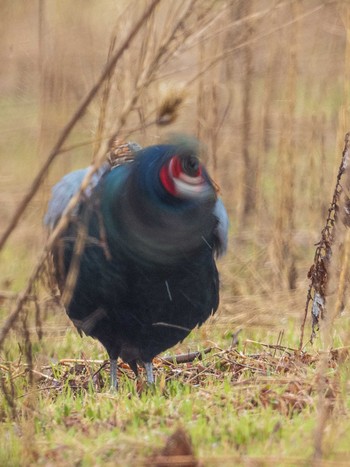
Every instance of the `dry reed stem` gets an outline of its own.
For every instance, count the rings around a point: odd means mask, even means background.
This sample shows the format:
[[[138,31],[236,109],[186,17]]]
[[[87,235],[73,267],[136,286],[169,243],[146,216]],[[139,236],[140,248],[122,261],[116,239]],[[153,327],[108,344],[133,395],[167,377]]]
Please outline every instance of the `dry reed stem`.
[[[248,224],[249,215],[254,211],[256,203],[257,189],[256,185],[257,163],[255,155],[251,153],[250,143],[251,139],[252,123],[252,114],[253,109],[252,100],[253,82],[252,78],[253,70],[253,48],[251,43],[249,43],[250,38],[253,37],[255,24],[249,21],[245,30],[245,34],[242,41],[248,44],[243,50],[244,58],[243,57],[244,67],[244,78],[242,86],[242,126],[241,149],[243,161],[243,178],[242,182],[244,190],[242,197],[243,201],[242,212],[240,218],[241,224]],[[248,17],[251,12],[252,6],[252,1],[248,0],[241,4],[239,13],[243,17],[241,10],[244,4],[244,12],[248,11]]]
[[[333,333],[333,327],[335,319],[339,315],[344,303],[344,297],[349,275],[350,247],[350,234],[349,225],[346,225],[342,248],[342,253],[339,277],[334,258],[330,266],[327,271],[331,278],[337,275],[337,292],[335,297],[329,305],[328,303],[327,312],[322,329],[322,333],[324,342],[323,346],[324,350],[321,354],[317,369],[316,376],[318,383],[318,395],[317,418],[316,426],[314,434],[314,449],[313,460],[316,465],[323,456],[323,444],[326,425],[332,422],[332,409],[334,405],[334,401],[329,398],[330,388],[335,382],[339,376],[337,369],[332,376],[327,377],[328,363],[332,355]],[[349,187],[350,179],[349,166],[350,134],[348,133],[345,139],[346,143],[343,155],[343,173],[345,173],[344,188],[342,186],[342,190]],[[337,225],[337,240],[340,241],[339,237],[340,229],[339,221],[336,217]]]
[[[105,81],[103,93],[101,103],[96,136],[94,139],[94,159],[100,149],[103,140],[103,136],[105,128],[105,123],[107,108],[108,101],[110,96],[111,82],[113,74],[113,70],[112,69]],[[107,58],[107,63],[109,63],[111,59],[116,43],[118,30],[117,29],[119,22],[117,23],[111,37]]]
[[[133,94],[131,96],[124,105],[119,118],[119,123],[116,130],[115,129],[110,139],[115,139],[120,133],[126,122],[126,118],[133,109],[143,90],[151,83],[154,76],[159,67],[165,63],[175,52],[185,39],[186,35],[186,31],[183,29],[186,21],[190,16],[190,14],[197,0],[192,0],[175,23],[170,31],[157,47],[154,57],[144,64],[144,67],[137,79]],[[177,34],[180,30],[184,35],[177,39]],[[160,62],[164,59],[163,63]]]
[[[258,343],[263,346],[272,347],[275,353],[265,352],[250,355],[230,349],[219,349],[204,356],[202,352],[196,360],[188,359],[186,354],[174,355],[171,361],[161,357],[154,358],[154,367],[155,373],[160,379],[159,384],[161,389],[166,391],[165,382],[175,379],[186,384],[194,384],[201,391],[211,394],[215,388],[210,384],[213,377],[218,383],[229,378],[232,383],[233,390],[245,391],[249,397],[243,398],[246,402],[238,410],[247,410],[251,405],[252,401],[256,400],[259,404],[268,405],[286,415],[315,405],[314,399],[317,394],[317,382],[312,374],[309,379],[304,377],[311,365],[319,364],[323,357],[295,351],[289,354],[283,346]],[[109,362],[101,360],[73,359],[68,358],[59,360],[54,371],[51,365],[38,368],[30,368],[28,364],[21,363],[3,362],[1,366],[4,372],[8,373],[10,382],[20,377],[26,378],[29,370],[34,370],[34,374],[38,377],[38,390],[47,390],[49,397],[52,390],[61,391],[66,385],[68,375],[71,388],[88,388],[89,382],[98,375]],[[349,360],[349,351],[345,354],[343,349],[335,349],[327,363],[327,368],[337,369],[342,362]],[[120,374],[125,374],[128,378],[135,379],[133,373],[127,364],[120,361],[118,366]],[[329,383],[328,400],[333,403],[337,391],[335,383]],[[278,394],[272,387],[284,386],[284,391]],[[96,389],[102,392],[104,382],[100,380]],[[97,370],[92,369],[94,365],[98,366]],[[231,400],[232,394],[226,397]],[[258,344],[251,341],[250,345]],[[237,403],[242,399],[238,398]],[[50,385],[54,382],[55,386]]]
[[[14,308],[9,315],[0,331],[0,349],[2,348],[5,338],[19,316],[24,305],[27,301],[28,296],[31,294],[36,281],[44,268],[44,264],[53,247],[61,234],[69,224],[71,213],[78,204],[90,183],[93,175],[99,168],[101,166],[102,160],[98,160],[92,165],[91,165],[78,191],[70,200],[62,216],[54,229],[51,233],[35,267],[29,279],[25,288],[18,296],[18,298]]]
[[[0,251],[7,239],[17,224],[19,219],[23,213],[39,187],[49,167],[57,155],[60,148],[69,135],[73,128],[82,116],[85,110],[113,69],[124,52],[129,46],[131,42],[155,8],[160,0],[153,0],[152,2],[134,26],[120,47],[105,68],[97,82],[92,88],[72,118],[64,128],[57,142],[46,161],[35,178],[30,189],[20,204],[8,227],[0,241]],[[5,339],[21,312],[24,305],[34,286],[35,282],[43,269],[47,257],[60,234],[67,227],[71,213],[80,200],[82,195],[88,187],[93,176],[102,164],[102,155],[99,158],[95,158],[93,165],[90,167],[76,195],[72,197],[63,215],[52,232],[38,261],[30,277],[24,290],[19,295],[14,308],[9,315],[0,331],[0,350],[2,347]]]
[[[165,55],[162,58],[161,63],[157,64],[157,68],[164,67],[176,51],[176,53],[187,50],[197,43],[201,45],[201,41],[190,42],[188,48],[185,44],[192,39],[202,35],[205,30],[216,22],[220,20],[220,16],[226,11],[227,5],[222,7],[222,10],[213,17],[210,16],[210,5],[202,14],[198,21],[196,30],[185,32],[178,41],[173,43],[172,47],[169,47],[169,41],[165,38],[159,47]],[[83,142],[61,149],[60,152],[65,152],[95,143],[99,148],[99,143],[108,139],[113,139],[123,127],[125,118],[123,114],[128,114],[133,108],[138,96],[134,94],[127,104],[126,103],[120,118],[121,122],[117,129],[105,137],[102,137],[99,129],[98,134],[94,140]],[[151,75],[148,70],[152,69],[155,63],[161,57],[150,60],[150,63],[146,63],[143,71],[143,75],[148,75],[147,79],[143,79],[139,78],[140,82],[137,85],[141,92],[143,87],[147,86],[155,80],[165,79],[168,75],[156,76],[156,70],[155,66]],[[177,31],[182,19],[187,21],[191,16],[191,10],[193,10],[194,3],[191,2],[181,17],[176,26],[172,25],[172,32],[167,36],[173,39]],[[241,19],[230,23],[230,26],[241,25],[251,19],[256,19],[262,17],[276,8],[274,7]],[[125,131],[126,135],[139,131],[143,127],[139,126]],[[145,128],[155,124],[159,123],[157,119],[153,121],[145,124]],[[102,124],[101,119],[105,118],[105,110],[100,117],[99,128]],[[109,88],[106,83],[105,92],[109,93]],[[229,108],[228,104],[222,119],[227,113]],[[278,5],[279,8],[284,5]]]
[[[208,64],[200,71],[191,77],[186,83],[186,87],[191,85],[198,80],[201,75],[205,74],[209,71],[224,59],[233,53],[241,49],[251,45],[257,42],[262,39],[267,37],[281,30],[290,26],[299,21],[303,20],[309,16],[313,15],[325,7],[326,4],[322,4],[303,13],[302,13],[291,20],[287,21],[280,25],[275,27],[264,33],[259,34],[254,37],[226,50],[210,60]],[[289,4],[288,2],[285,4]]]
[[[108,62],[102,75],[70,122],[66,126],[49,157],[32,184],[32,188],[18,209],[16,217],[16,221],[12,221],[3,238],[4,242],[14,227],[32,197],[39,186],[46,171],[58,153],[63,143],[104,81],[109,78],[117,62],[132,39],[152,12],[158,2],[154,1],[131,31],[127,39]],[[29,280],[25,289],[19,296],[15,307],[10,314],[0,332],[0,349],[3,344],[5,338],[16,320],[34,285],[36,279],[42,270],[44,261],[62,231],[67,227],[71,213],[80,200],[83,193],[88,186],[93,175],[99,168],[106,153],[101,148],[99,154],[95,153],[94,162],[82,183],[79,191],[70,201],[63,216],[50,236],[43,252]],[[169,58],[178,48],[182,42],[177,36],[178,31],[182,30],[191,11],[197,0],[192,0],[175,23],[173,27],[160,44],[154,56],[145,67],[137,81],[134,92],[121,113],[119,126],[111,139],[115,138],[119,133],[125,122],[127,116],[133,108],[142,91],[150,82],[162,58]],[[76,279],[77,271],[74,267],[70,279]],[[66,298],[71,296],[73,287],[69,287]],[[189,29],[187,32],[183,32],[183,36],[188,37],[191,33]],[[80,242],[79,250],[82,250],[84,242]],[[173,109],[178,107],[179,99]],[[105,111],[102,111],[101,115],[105,117]],[[102,129],[101,119],[99,125]],[[106,90],[105,99],[108,97]],[[105,89],[109,89],[107,84]],[[0,240],[0,250],[2,244]]]
[[[261,20],[265,17],[269,16],[278,8],[284,7],[290,3],[288,2],[284,2],[265,9],[258,12],[246,15],[244,17],[230,21],[225,25],[220,24],[220,30],[204,36],[202,36],[202,30],[193,36],[195,40],[197,35],[201,37],[188,44],[188,46],[182,50],[186,51],[193,47],[198,46],[208,41],[215,40],[217,36],[221,35],[231,29],[235,27],[244,26],[248,22],[254,21]],[[226,10],[235,7],[235,3],[228,4],[226,5],[224,4],[221,11],[209,22],[202,27],[207,28],[217,21],[222,20],[222,16],[227,12]],[[242,39],[241,35],[239,38]]]
[[[27,194],[20,206],[12,221],[3,238],[4,243],[34,194],[38,188],[47,170],[58,153],[63,143],[103,83],[109,78],[119,59],[143,24],[151,14],[159,0],[153,2],[133,28],[121,46],[108,62],[101,76],[69,123],[67,124],[49,157],[32,184],[32,188]],[[35,283],[36,279],[43,269],[43,265],[48,255],[62,231],[67,227],[71,213],[80,200],[90,182],[93,175],[100,167],[105,157],[104,146],[95,154],[93,162],[76,195],[72,197],[61,218],[49,238],[36,266],[31,275],[23,292],[19,295],[15,306],[8,317],[0,332],[0,349],[8,333],[17,319]],[[191,0],[185,9],[160,44],[154,56],[145,67],[138,79],[133,93],[125,105],[120,115],[118,128],[112,136],[110,141],[114,140],[126,122],[127,115],[131,112],[143,89],[149,85],[162,59],[167,60],[178,48],[182,43],[181,39],[191,36],[191,30],[183,31],[184,26],[197,0]],[[65,304],[71,296],[77,274],[77,268],[71,268],[69,292],[65,295]],[[177,107],[181,101],[181,99],[174,104],[171,110],[176,111]],[[82,240],[77,248],[82,252],[84,240]],[[180,39],[177,34],[180,30],[183,34]],[[100,115],[105,116],[105,110]],[[0,249],[3,244],[0,239]],[[107,99],[107,90],[104,98]],[[99,125],[102,129],[101,119]]]
[[[302,349],[303,345],[305,325],[310,306],[312,305],[312,313],[313,325],[311,339],[311,343],[315,335],[316,327],[318,326],[320,317],[322,318],[326,310],[326,304],[327,292],[331,275],[330,267],[334,262],[332,250],[336,239],[336,227],[338,222],[339,208],[340,201],[343,191],[341,180],[345,172],[349,172],[350,156],[350,132],[345,135],[345,141],[332,199],[328,212],[325,225],[321,232],[321,238],[317,245],[314,257],[314,261],[309,271],[308,276],[310,280],[310,284],[308,289],[303,320],[301,326],[300,343],[299,348]],[[335,274],[335,266],[333,266],[333,271]]]
[[[337,378],[337,370],[332,377],[327,378],[328,363],[332,353],[332,348],[333,340],[332,335],[335,318],[339,315],[344,302],[344,294],[346,285],[348,280],[350,253],[350,231],[347,227],[344,241],[343,250],[343,254],[337,292],[335,300],[327,309],[328,310],[322,331],[324,339],[324,350],[321,354],[316,374],[318,382],[318,404],[317,421],[314,436],[314,460],[316,463],[323,457],[323,442],[326,425],[332,421],[332,408],[335,402],[330,400],[328,395],[330,386]]]
[[[285,80],[285,93],[284,98],[286,102],[286,108],[281,121],[281,126],[279,131],[278,154],[277,168],[278,172],[278,188],[276,197],[277,201],[275,223],[272,245],[271,250],[275,260],[271,262],[275,265],[275,283],[278,288],[282,288],[294,290],[296,286],[295,250],[292,239],[295,228],[295,185],[296,155],[294,130],[296,97],[297,75],[297,52],[296,47],[298,36],[297,23],[295,20],[292,24],[289,30],[289,43],[291,44],[286,55],[288,62]],[[290,7],[291,11],[291,17],[296,18],[298,14],[295,2],[292,2]]]
[[[148,7],[140,18],[135,24],[117,51],[113,55],[111,59],[106,65],[95,85],[90,90],[72,117],[63,129],[57,141],[43,165],[34,179],[29,189],[17,208],[8,225],[0,239],[0,251],[1,251],[11,233],[15,228],[30,202],[40,186],[49,168],[54,160],[57,156],[63,144],[66,140],[77,123],[82,117],[86,109],[95,97],[102,85],[108,77],[125,51],[154,10],[161,0],[152,0]]]

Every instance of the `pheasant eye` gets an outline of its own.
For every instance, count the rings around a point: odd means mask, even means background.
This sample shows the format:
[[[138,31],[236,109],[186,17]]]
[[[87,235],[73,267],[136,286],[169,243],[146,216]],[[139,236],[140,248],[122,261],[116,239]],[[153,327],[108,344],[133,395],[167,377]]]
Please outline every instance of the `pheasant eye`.
[[[192,177],[198,176],[199,174],[200,163],[197,157],[193,155],[190,156],[182,159],[182,168],[185,174],[186,174]]]
[[[211,186],[202,175],[202,167],[198,158],[192,154],[188,154],[186,155],[176,155],[172,157],[168,163],[161,168],[160,173],[160,179],[163,186],[168,192],[175,196],[188,198],[205,196],[210,193],[212,189]]]

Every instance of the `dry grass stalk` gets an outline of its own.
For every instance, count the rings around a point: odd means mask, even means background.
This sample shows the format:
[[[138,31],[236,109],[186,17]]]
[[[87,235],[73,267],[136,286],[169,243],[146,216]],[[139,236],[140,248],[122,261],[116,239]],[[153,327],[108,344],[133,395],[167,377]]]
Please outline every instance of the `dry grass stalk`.
[[[112,55],[98,81],[89,93],[71,120],[66,126],[54,148],[33,182],[32,187],[18,209],[3,237],[0,249],[12,231],[26,207],[38,188],[49,167],[77,122],[83,116],[84,111],[104,82],[107,80],[99,124],[99,132],[103,132],[103,120],[106,114],[105,108],[107,104],[110,79],[111,74],[117,62],[143,24],[152,13],[158,2],[154,0],[139,20],[134,26],[126,39],[118,50]],[[187,2],[187,7],[177,19],[172,29],[167,31],[162,42],[143,70],[136,82],[135,89],[120,115],[120,124],[112,139],[119,133],[126,120],[127,116],[132,110],[143,89],[151,82],[154,75],[160,64],[164,64],[176,51],[181,44],[183,37],[189,37],[193,31],[189,28],[185,29],[181,37],[178,33],[184,29],[188,15],[195,4],[195,0]],[[19,295],[15,306],[5,322],[0,332],[0,347],[2,346],[5,338],[19,316],[22,309],[33,289],[35,282],[42,271],[47,256],[59,235],[67,226],[70,218],[70,214],[79,202],[93,175],[100,166],[105,156],[103,148],[95,156],[93,165],[83,181],[79,191],[71,200],[62,218],[50,236],[24,291]],[[169,95],[167,105],[163,102],[158,115],[158,120],[164,118],[166,113],[168,122],[173,121],[182,99],[180,95],[174,96],[169,108]],[[71,295],[77,272],[77,267],[73,267],[69,275],[71,284],[64,298],[68,300]],[[83,234],[77,245],[77,250],[82,251],[84,242]],[[114,43],[113,36],[110,48],[111,52]]]
[[[111,72],[115,67],[118,61],[130,44],[148,18],[153,12],[160,0],[152,0],[150,4],[141,17],[135,24],[130,32],[117,51],[113,56],[102,72],[99,78],[95,84],[91,89],[72,117],[63,129],[57,141],[45,162],[34,179],[30,188],[25,196],[17,208],[8,225],[0,239],[0,251],[1,251],[9,236],[16,226],[27,207],[40,186],[50,166],[58,154],[63,144],[67,139],[70,134],[77,123],[82,117],[86,109],[95,97],[98,92],[105,81],[109,77]]]
[[[176,51],[181,42],[178,36],[178,31],[184,27],[188,14],[193,8],[196,0],[192,0],[176,21],[173,27],[161,43],[156,51],[155,56],[150,58],[148,63],[144,62],[144,68],[137,81],[128,103],[124,106],[119,119],[119,125],[117,129],[110,140],[110,152],[112,151],[111,147],[114,145],[126,121],[127,116],[129,115],[144,90],[150,83],[157,69],[161,64],[165,56],[165,62]],[[173,122],[177,116],[178,109],[183,101],[184,95],[179,88],[174,88],[166,93],[163,97],[157,111],[156,123],[159,125],[166,125]],[[76,243],[74,257],[68,275],[67,280],[62,299],[66,306],[69,302],[73,293],[78,274],[81,253],[83,252],[86,239],[86,232],[82,226],[80,226]],[[106,115],[106,109],[109,92],[109,86],[111,81],[110,78],[106,85],[99,121],[99,132],[98,136],[101,140],[104,124],[104,119]],[[99,153],[95,152],[94,157],[95,162],[98,168],[105,157],[102,147]],[[115,35],[113,35],[110,47],[110,52],[115,41]],[[184,32],[184,36],[191,34],[191,29],[188,29],[188,33]]]
[[[277,166],[279,170],[279,184],[278,188],[274,234],[272,249],[276,271],[275,276],[276,288],[284,287],[292,290],[296,288],[296,280],[295,255],[293,247],[293,235],[295,227],[295,188],[296,152],[294,138],[295,108],[296,98],[297,54],[296,46],[298,34],[297,27],[298,22],[293,22],[290,29],[289,43],[293,45],[289,48],[288,63],[285,92],[285,98],[287,105],[281,124],[279,137]],[[298,16],[295,1],[291,5],[291,13],[294,18]]]
[[[331,243],[327,245],[329,257],[325,277],[321,276],[325,284],[326,296],[322,296],[323,301],[322,306],[324,312],[327,298],[327,313],[322,327],[323,345],[324,349],[317,368],[318,388],[318,401],[316,426],[314,434],[314,453],[312,457],[316,466],[326,453],[326,449],[324,441],[326,437],[326,426],[334,423],[333,417],[334,401],[332,397],[332,391],[331,386],[340,380],[339,368],[335,370],[334,375],[327,377],[327,367],[329,358],[332,353],[334,321],[344,307],[346,300],[345,295],[349,280],[350,242],[350,196],[350,132],[345,135],[345,146],[343,151],[341,164],[338,173],[337,182],[333,199],[335,209]],[[342,4],[341,16],[346,30],[347,38],[345,66],[348,72],[350,68],[349,51],[350,27],[350,9],[348,4]],[[346,81],[344,86],[345,103],[339,114],[343,124],[349,125],[349,85]],[[336,240],[339,252],[335,251],[334,241]],[[336,289],[336,294],[330,294],[331,289]],[[337,252],[340,259],[336,257]]]
[[[218,175],[219,162],[218,161],[220,152],[222,155],[220,159],[223,164],[223,155],[228,151],[224,146],[224,140],[223,127],[227,122],[232,106],[232,94],[231,89],[228,89],[220,84],[220,79],[224,66],[222,65],[213,71],[210,83],[205,82],[204,76],[200,76],[195,89],[196,101],[196,135],[199,140],[205,142],[208,149],[202,158],[208,167],[209,165],[214,179],[216,179]],[[204,57],[215,56],[218,50],[224,48],[224,37],[218,39],[216,43],[208,44],[200,41],[198,51],[198,66],[200,69],[203,65]]]
[[[314,264],[309,273],[311,280],[305,310],[306,315],[312,292],[314,293],[312,310],[313,324],[313,335],[320,316],[325,318],[322,333],[324,350],[321,355],[317,370],[318,392],[317,421],[314,436],[314,453],[313,457],[315,465],[318,465],[324,454],[324,442],[326,425],[333,422],[332,412],[335,402],[328,396],[331,394],[330,385],[339,379],[339,367],[332,377],[327,378],[327,369],[329,358],[332,354],[333,336],[333,325],[336,318],[340,313],[346,301],[345,295],[349,279],[350,241],[349,221],[350,159],[350,133],[346,133],[345,138],[345,143],[334,192],[325,227],[322,232],[322,237],[316,250]],[[349,38],[350,30],[350,9],[346,6],[342,16]],[[348,92],[346,92],[347,109],[349,102]],[[350,63],[347,58],[345,67],[349,68]],[[332,289],[336,289],[336,294],[329,294]],[[348,115],[345,121],[349,122]],[[337,244],[339,252],[335,249]],[[344,112],[340,112],[341,118]],[[340,256],[338,260],[336,253]],[[347,52],[349,52],[347,43]]]
[[[108,104],[111,81],[111,75],[118,61],[143,25],[151,15],[159,1],[153,1],[138,21],[133,25],[129,34],[116,52],[111,52],[114,46],[115,38],[114,33],[110,46],[109,59],[100,77],[61,134],[55,146],[32,183],[32,187],[19,207],[0,243],[0,250],[40,185],[49,167],[60,151],[63,144],[82,115],[103,84],[105,83],[105,90],[98,128],[98,137],[99,141],[103,140],[104,120],[107,114],[106,109]],[[142,93],[152,82],[158,69],[166,64],[179,48],[195,31],[190,25],[196,0],[190,0],[174,22],[171,28],[166,29],[163,37],[158,47],[153,51],[145,53],[143,68],[135,81],[135,85],[119,117],[119,124],[110,141],[112,146]],[[93,162],[78,192],[71,199],[62,217],[52,232],[23,292],[18,297],[16,303],[6,320],[0,332],[0,349],[9,332],[13,327],[20,315],[22,310],[33,290],[36,282],[45,269],[45,263],[50,252],[61,233],[67,226],[70,221],[70,215],[81,199],[88,186],[93,175],[101,165],[106,156],[104,145],[100,145],[95,153]],[[169,93],[162,102],[158,112],[156,122],[163,124],[172,122],[175,118],[183,97],[177,90],[170,97]],[[63,297],[65,303],[69,300],[73,291],[79,265],[79,258],[84,246],[86,234],[82,231],[76,246],[76,255],[69,273],[69,286]],[[202,23],[208,21],[204,13],[199,18]],[[207,15],[210,10],[204,10]]]
[[[345,134],[345,142],[332,199],[329,209],[325,225],[321,233],[321,240],[318,242],[314,258],[314,262],[309,271],[308,275],[310,282],[306,301],[304,319],[301,326],[300,349],[303,347],[304,331],[306,319],[310,308],[312,317],[312,329],[311,342],[314,338],[319,325],[319,319],[325,317],[327,296],[330,278],[330,267],[333,255],[337,231],[340,227],[338,220],[343,189],[341,182],[343,175],[347,172],[347,183],[349,183],[348,179],[349,175],[347,170],[350,163],[350,133]],[[332,314],[336,311],[333,307]],[[341,241],[338,237],[338,243]],[[336,270],[334,267],[334,274]]]
[[[186,86],[190,85],[197,81],[200,76],[209,72],[212,68],[232,54],[236,53],[237,51],[253,44],[277,32],[287,28],[300,21],[310,16],[314,15],[326,6],[323,4],[308,10],[298,15],[291,20],[286,21],[279,25],[261,34],[257,34],[252,38],[248,40],[241,42],[234,46],[229,48],[215,57],[209,60],[207,64],[200,71],[194,75],[187,81]],[[287,1],[284,5],[290,5]],[[275,9],[274,5],[271,9]]]
[[[101,146],[104,136],[105,127],[107,111],[108,101],[110,96],[111,82],[113,74],[113,68],[105,80],[101,103],[97,129],[95,137],[94,152],[94,156],[95,158]],[[107,63],[109,63],[113,54],[116,44],[119,23],[118,21],[111,36],[107,58]]]
[[[100,77],[88,94],[70,121],[66,125],[53,149],[34,180],[30,189],[20,204],[8,226],[0,240],[0,251],[16,225],[34,195],[38,189],[51,164],[56,157],[65,140],[66,140],[76,124],[83,115],[87,107],[96,95],[102,85],[115,67],[118,61],[137,34],[145,22],[152,13],[160,0],[153,0],[141,17],[135,24],[125,40],[107,64]],[[89,184],[94,173],[98,170],[102,163],[103,159],[101,157],[96,159],[85,177],[77,194],[71,198],[64,215],[60,220],[51,234],[39,259],[29,279],[25,288],[18,298],[15,306],[6,320],[0,331],[0,349],[2,348],[5,338],[18,318],[29,295],[31,295],[34,285],[44,268],[44,264],[52,248],[60,234],[67,226],[70,218],[70,214],[78,203]]]
[[[111,138],[112,140],[119,136],[122,129],[125,125],[127,117],[135,108],[135,106],[144,91],[153,81],[159,69],[167,64],[169,60],[177,51],[186,39],[193,31],[187,24],[190,19],[192,19],[191,13],[193,14],[195,4],[198,0],[191,0],[186,7],[176,19],[170,30],[166,31],[165,35],[161,38],[159,44],[155,50],[153,56],[149,57],[143,62],[143,66],[140,72],[137,76],[133,91],[125,102],[122,110],[118,118],[118,125],[113,131]],[[182,102],[177,96],[176,103],[172,102],[172,110],[175,111]],[[172,123],[172,119],[167,123]],[[164,120],[162,123],[166,123]]]
[[[216,388],[209,382],[214,380],[218,383],[230,379],[234,393],[244,392],[246,398],[237,397],[237,410],[247,410],[258,405],[270,407],[284,415],[289,416],[316,405],[317,383],[311,373],[310,378],[304,378],[310,366],[318,365],[322,358],[277,344],[273,345],[251,341],[247,341],[246,349],[253,347],[264,347],[271,350],[254,353],[244,353],[229,349],[213,348],[211,352],[194,360],[184,359],[185,355],[175,355],[172,359],[158,358],[154,359],[155,372],[159,380],[159,389],[167,393],[167,383],[173,380],[184,384],[195,385],[199,390],[210,394]],[[106,378],[102,378],[101,371],[109,363],[102,360],[72,359],[68,358],[59,361],[54,368],[50,365],[36,368],[23,363],[2,362],[1,369],[7,373],[10,383],[19,378],[28,378],[32,373],[37,379],[38,390],[47,392],[47,398],[54,397],[56,392],[61,392],[67,384],[74,390],[88,389],[92,381],[97,391],[103,391]],[[335,349],[327,363],[326,368],[338,368],[344,361],[348,361],[350,353],[348,349]],[[330,381],[328,385],[327,401],[333,405],[338,390],[336,382]],[[120,361],[118,366],[120,375],[132,379],[136,378],[128,365]],[[282,392],[277,391],[278,386],[285,386]],[[226,396],[232,401],[232,394]]]
[[[253,76],[253,50],[252,46],[249,42],[254,35],[254,25],[251,20],[247,25],[245,32],[244,42],[247,42],[247,46],[243,49],[244,54],[243,56],[244,76],[242,94],[243,94],[242,111],[242,139],[243,173],[243,185],[244,189],[243,198],[243,204],[241,222],[248,223],[248,218],[255,209],[257,192],[256,179],[257,181],[257,161],[254,153],[252,154],[250,146],[252,122],[253,98],[252,94]],[[249,16],[252,8],[252,0],[240,3],[239,17]],[[244,10],[242,10],[244,5]]]

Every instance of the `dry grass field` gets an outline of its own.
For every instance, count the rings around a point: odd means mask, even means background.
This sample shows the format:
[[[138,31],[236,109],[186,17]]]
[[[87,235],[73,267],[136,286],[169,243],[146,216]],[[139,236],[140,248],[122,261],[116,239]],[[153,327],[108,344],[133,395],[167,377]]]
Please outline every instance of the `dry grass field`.
[[[248,465],[299,465],[332,466],[350,465],[350,403],[349,366],[350,332],[348,295],[350,236],[340,215],[350,187],[346,166],[338,187],[339,199],[329,214],[344,146],[344,138],[350,127],[350,3],[346,0],[129,0],[42,0],[27,2],[0,0],[1,21],[0,36],[0,264],[0,465],[90,466],[99,465]],[[103,346],[89,338],[80,339],[62,309],[45,260],[48,239],[42,221],[53,184],[66,172],[102,162],[112,136],[146,145],[161,142],[174,132],[197,136],[206,146],[205,163],[219,187],[230,216],[229,252],[219,263],[222,286],[219,312],[185,341],[155,361],[157,382],[154,388],[145,388],[134,380],[127,365],[120,364],[121,385],[118,395],[108,392],[109,368]],[[302,337],[301,332],[308,292],[311,297],[324,285],[328,312],[311,344],[311,300]],[[315,247],[329,216],[318,264],[332,251],[321,279],[310,284],[307,274],[314,261]],[[199,351],[196,359],[173,357]],[[337,235],[333,238],[334,214]]]

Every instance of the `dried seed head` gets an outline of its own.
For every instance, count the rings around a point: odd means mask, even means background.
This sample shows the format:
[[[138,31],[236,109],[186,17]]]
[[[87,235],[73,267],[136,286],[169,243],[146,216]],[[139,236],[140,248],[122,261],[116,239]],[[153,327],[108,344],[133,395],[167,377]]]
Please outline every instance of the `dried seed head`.
[[[181,87],[175,87],[171,86],[166,88],[163,92],[162,99],[158,108],[156,121],[158,125],[167,125],[174,122],[177,118],[179,109],[185,98],[185,90]]]

